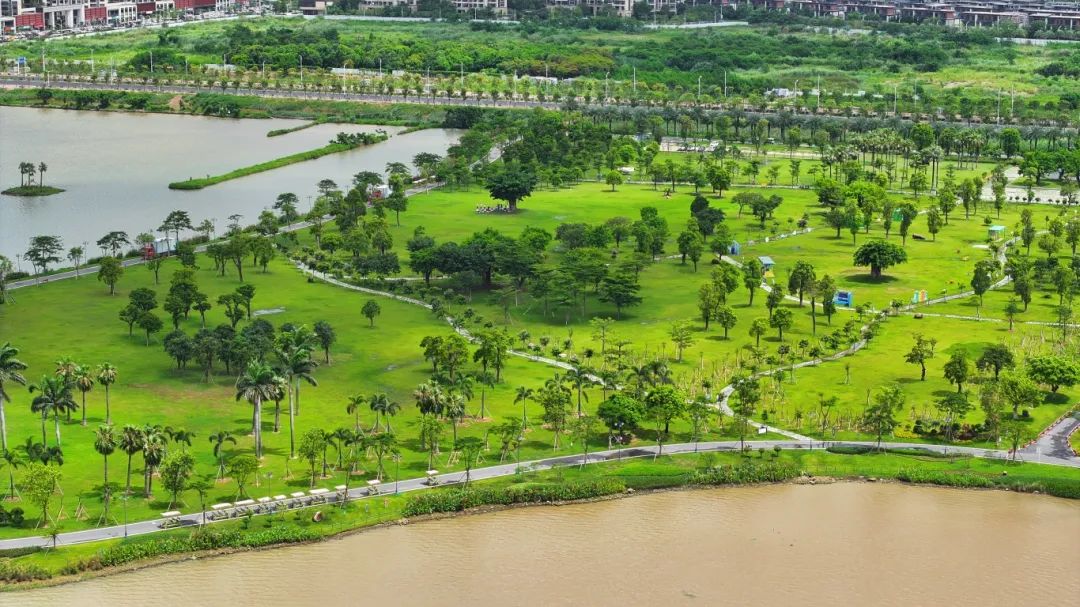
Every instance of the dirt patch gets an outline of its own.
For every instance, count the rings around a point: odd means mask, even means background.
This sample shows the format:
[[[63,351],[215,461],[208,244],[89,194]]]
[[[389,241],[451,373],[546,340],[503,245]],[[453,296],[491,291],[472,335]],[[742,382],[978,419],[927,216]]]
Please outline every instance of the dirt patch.
[[[176,95],[170,99],[167,105],[172,111],[176,112],[181,111],[183,104],[183,99],[181,95]]]

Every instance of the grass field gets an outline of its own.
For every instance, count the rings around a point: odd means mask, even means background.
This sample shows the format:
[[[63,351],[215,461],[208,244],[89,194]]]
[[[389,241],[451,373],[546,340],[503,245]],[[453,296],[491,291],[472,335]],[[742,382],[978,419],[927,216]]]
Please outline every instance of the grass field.
[[[212,474],[216,467],[206,437],[222,429],[237,435],[239,444],[226,446],[226,455],[251,451],[250,405],[235,402],[232,377],[219,368],[208,384],[194,367],[179,371],[161,348],[161,332],[146,347],[140,334],[130,337],[117,315],[131,289],[153,285],[153,274],[142,267],[128,268],[113,297],[92,275],[17,291],[18,304],[0,306],[0,334],[21,349],[31,382],[53,371],[56,360],[68,356],[88,366],[108,362],[119,367],[120,379],[112,391],[113,422],[183,427],[197,434],[192,446],[200,475]],[[296,434],[315,427],[328,430],[353,424],[345,409],[348,396],[385,391],[403,407],[392,423],[402,439],[401,477],[420,476],[429,465],[418,444],[412,389],[429,377],[419,344],[423,336],[448,334],[449,326],[420,307],[380,298],[382,312],[371,329],[359,309],[370,296],[307,280],[280,256],[265,274],[249,267],[244,276],[256,289],[253,308],[275,325],[328,320],[339,333],[330,364],[317,369],[318,387],[303,387]],[[939,370],[953,347],[976,353],[986,344],[1015,339],[1000,325],[964,321],[888,319],[866,350],[851,359],[851,380],[843,361],[797,372],[794,384],[764,381],[769,422],[814,434],[817,394],[826,389],[839,397],[834,416],[839,437],[856,436],[850,421],[861,413],[867,390],[895,380],[903,385],[915,415],[927,415],[929,400],[952,389]],[[752,319],[767,316],[762,291],[749,307],[747,290],[740,288],[731,297],[739,321],[727,340],[717,327],[706,333],[697,317],[697,289],[709,276],[709,265],[703,262],[697,271],[676,259],[663,259],[642,271],[642,306],[629,309],[613,334],[629,341],[634,360],[667,357],[677,383],[695,394],[705,378],[723,386],[755,341],[746,331]],[[430,192],[411,198],[401,226],[391,225],[396,249],[405,261],[404,243],[419,224],[438,241],[459,240],[488,227],[513,235],[530,225],[553,231],[560,222],[599,222],[618,214],[634,219],[643,205],[655,205],[671,227],[671,243],[689,216],[690,188],[682,187],[669,197],[647,185],[626,185],[613,192],[602,184],[586,183],[579,186],[535,192],[515,215],[476,214],[475,206],[492,202],[484,190]],[[772,254],[778,261],[777,281],[786,282],[786,265],[802,257],[856,288],[857,301],[880,305],[920,284],[929,290],[966,280],[978,251],[965,260],[950,253],[985,236],[981,222],[955,218],[934,242],[908,244],[912,261],[887,273],[892,279],[875,283],[850,266],[850,235],[837,240],[820,223],[812,192],[779,189],[785,200],[775,215],[781,224],[810,212],[812,233],[744,249],[743,255]],[[82,429],[76,421],[62,423],[65,530],[94,525],[100,512],[102,459],[91,447],[93,429],[103,421],[103,394],[97,386],[87,396],[90,426]],[[601,350],[586,321],[597,316],[614,316],[616,310],[589,297],[586,314],[544,315],[542,307],[525,294],[506,320],[494,294],[476,290],[464,306],[515,335],[526,329],[534,342],[546,336],[555,346],[570,338],[575,353]],[[512,357],[500,384],[486,394],[488,420],[466,419],[458,433],[485,438],[492,424],[521,413],[513,395],[517,386],[539,387],[556,369]],[[308,487],[305,462],[287,462],[288,430],[272,433],[272,404],[264,412],[265,458],[261,481],[267,493]],[[12,385],[13,402],[7,404],[10,441],[16,445],[41,434],[40,421],[29,409],[30,395]],[[914,330],[934,335],[940,342],[926,382],[917,382],[917,368],[901,362]],[[218,277],[209,259],[199,258],[198,285],[213,300],[240,284],[233,271]],[[784,342],[803,356],[802,342],[813,343],[809,309],[787,301],[796,321]],[[738,213],[728,195],[712,201],[725,211],[738,238],[762,234],[755,219]],[[552,433],[533,423],[522,448],[522,458],[552,454]],[[692,321],[696,341],[677,362],[668,336],[672,322]],[[150,518],[169,505],[157,482],[153,499],[130,499],[129,517]],[[1032,408],[1032,426],[1048,423],[1062,412],[1063,401]],[[126,461],[119,451],[109,459],[110,481],[123,484]],[[233,501],[237,486],[227,481],[216,486],[208,500]],[[774,331],[761,340],[765,365],[781,344]],[[829,327],[819,315],[819,335],[844,324],[852,312],[840,311]],[[707,438],[734,437],[730,423],[712,424]],[[689,439],[688,421],[674,424],[672,441]],[[168,261],[161,273],[160,301],[176,262]],[[586,389],[590,412],[603,399],[600,388]],[[141,485],[142,461],[138,454],[133,460],[134,486]],[[211,327],[226,321],[217,306],[206,315]],[[31,529],[0,528],[0,537],[34,533]],[[194,314],[180,325],[191,334],[200,324]],[[906,410],[899,436],[909,436],[911,418]],[[334,472],[319,485],[340,484],[343,473]],[[450,429],[443,435],[447,446],[437,467],[445,470]],[[538,420],[541,408],[530,400],[527,415]],[[479,388],[468,409],[474,415],[480,408]],[[364,410],[360,423],[370,428],[373,414]],[[81,501],[88,519],[72,519]],[[591,440],[594,446],[607,445],[600,430]],[[485,457],[498,459],[497,438]],[[652,431],[642,430],[637,440],[652,441]],[[365,478],[374,474],[374,462],[364,464]],[[563,453],[581,449],[564,441]],[[976,410],[967,419],[977,423],[982,414]],[[880,226],[872,226],[870,237],[880,237]],[[557,262],[561,253],[549,253],[549,263]],[[1041,344],[1032,340],[1022,347],[1033,349]],[[46,433],[52,443],[51,420]],[[327,457],[336,463],[334,448]]]

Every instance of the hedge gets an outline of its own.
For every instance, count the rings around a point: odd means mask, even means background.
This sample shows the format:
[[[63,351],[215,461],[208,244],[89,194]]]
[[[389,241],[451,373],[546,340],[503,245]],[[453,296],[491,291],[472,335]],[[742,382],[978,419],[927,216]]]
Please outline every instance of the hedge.
[[[736,465],[727,465],[702,471],[697,471],[692,474],[689,480],[692,484],[705,485],[726,485],[781,482],[797,477],[800,473],[799,468],[790,462],[775,462],[747,463]]]
[[[458,490],[433,491],[411,496],[404,507],[403,512],[404,516],[414,516],[437,513],[457,512],[484,505],[503,505],[568,501],[595,498],[624,492],[626,487],[620,480],[608,478],[591,481],[538,484],[497,488],[470,488]]]
[[[236,529],[220,531],[214,530],[196,530],[186,537],[174,537],[123,543],[103,549],[96,558],[84,563],[84,568],[90,569],[113,566],[148,558],[177,553],[226,548],[252,548],[274,544],[303,542],[320,539],[322,535],[314,530],[301,528],[294,525],[282,525],[267,529],[246,532]]]

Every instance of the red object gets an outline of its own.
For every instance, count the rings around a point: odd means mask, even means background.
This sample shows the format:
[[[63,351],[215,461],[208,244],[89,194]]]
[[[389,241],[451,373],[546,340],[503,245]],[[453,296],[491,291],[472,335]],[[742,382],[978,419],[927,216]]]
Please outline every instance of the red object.
[[[26,27],[30,27],[36,29],[44,29],[44,15],[41,13],[28,13],[28,14],[15,15],[15,24],[17,28]]]
[[[107,18],[107,7],[103,6],[93,7],[84,7],[84,16],[85,20],[90,22],[101,21],[105,21]]]
[[[175,0],[175,8],[178,10],[189,10],[201,8],[211,8],[216,7],[216,0]]]
[[[156,2],[151,1],[149,2],[137,2],[136,5],[137,13],[144,15],[153,14],[156,10]]]

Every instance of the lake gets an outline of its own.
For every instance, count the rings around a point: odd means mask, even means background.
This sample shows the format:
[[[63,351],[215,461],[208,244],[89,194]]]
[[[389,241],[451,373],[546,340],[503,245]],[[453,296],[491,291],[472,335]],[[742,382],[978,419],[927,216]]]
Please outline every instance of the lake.
[[[170,210],[185,209],[196,224],[207,218],[215,220],[218,230],[223,232],[229,215],[240,214],[244,223],[254,223],[260,211],[271,207],[278,194],[289,191],[299,195],[301,211],[307,211],[318,181],[328,177],[344,187],[360,170],[384,171],[387,162],[408,162],[422,150],[442,155],[461,133],[453,130],[429,129],[401,135],[402,127],[325,124],[272,138],[265,137],[268,131],[304,124],[299,120],[241,120],[194,116],[0,107],[0,190],[19,184],[19,162],[47,163],[45,184],[66,189],[64,193],[42,198],[0,196],[0,253],[15,261],[33,235],[50,234],[62,237],[65,248],[85,243],[89,257],[102,254],[94,242],[111,230],[125,230],[133,240],[137,232],[155,231]],[[380,127],[393,135],[388,141],[191,191],[168,190],[168,182],[221,173],[325,145],[338,132],[372,131]]]
[[[786,485],[663,493],[588,504],[520,509],[384,528],[321,543],[183,562],[68,585],[3,596],[5,604],[25,606],[230,605],[573,605],[878,605],[1075,605],[1080,588],[1080,502],[1042,496],[882,484],[844,483],[818,486]]]

